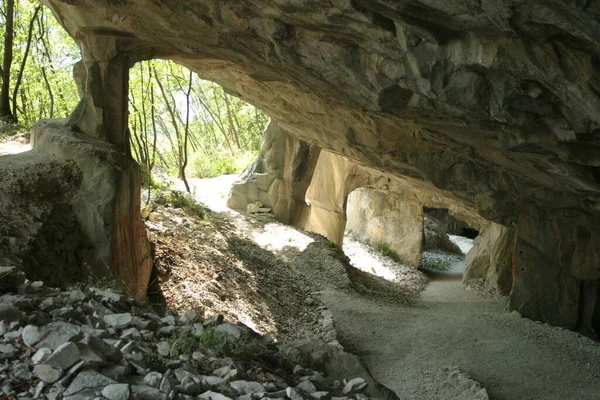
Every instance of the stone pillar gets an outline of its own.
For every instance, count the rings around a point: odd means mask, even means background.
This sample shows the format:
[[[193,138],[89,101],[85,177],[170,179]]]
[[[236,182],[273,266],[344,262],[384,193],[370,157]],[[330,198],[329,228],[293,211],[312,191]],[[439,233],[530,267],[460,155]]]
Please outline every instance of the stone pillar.
[[[311,182],[315,168],[320,152],[320,148],[309,144],[290,135],[278,125],[275,121],[271,121],[264,134],[260,155],[243,173],[240,181],[234,184],[228,200],[228,206],[234,209],[245,210],[248,204],[259,201],[266,207],[270,207],[278,220],[287,224],[294,224],[298,215],[305,205],[306,192]]]
[[[589,329],[595,323],[592,319],[597,306],[588,303],[598,303],[595,293],[597,282],[600,278],[600,232],[597,227],[600,226],[600,219],[574,210],[544,210],[530,207],[521,211],[518,220],[518,228],[513,259],[513,288],[510,298],[510,307],[520,312],[526,317],[569,328]]]
[[[140,213],[140,177],[139,166],[131,156],[129,147],[128,116],[128,91],[129,69],[135,62],[144,58],[130,50],[132,44],[126,39],[91,34],[79,39],[84,61],[75,67],[74,74],[82,99],[67,121],[42,121],[35,126],[33,137],[33,146],[36,151],[53,153],[62,157],[75,160],[83,173],[82,194],[75,206],[76,215],[89,244],[93,247],[89,260],[93,274],[105,274],[110,269],[128,293],[142,300],[145,295],[152,267],[150,247]]]
[[[362,185],[366,178],[363,174],[356,175],[357,170],[356,164],[342,156],[326,151],[322,151],[316,167],[313,179],[306,195],[310,205],[305,207],[296,224],[298,228],[324,235],[331,241],[342,246],[347,219],[346,212],[346,204],[349,193]]]

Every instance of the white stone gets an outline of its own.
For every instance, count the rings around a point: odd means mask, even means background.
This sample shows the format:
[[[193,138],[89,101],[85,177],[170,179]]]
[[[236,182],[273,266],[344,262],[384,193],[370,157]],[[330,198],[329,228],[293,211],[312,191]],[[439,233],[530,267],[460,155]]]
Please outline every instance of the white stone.
[[[250,381],[239,380],[237,381],[230,382],[230,386],[240,394],[249,394],[265,392],[265,388],[261,383]]]
[[[34,369],[34,374],[40,379],[46,383],[51,384],[58,380],[63,374],[63,370],[50,365],[44,364],[38,364]]]
[[[80,352],[76,344],[71,342],[67,342],[59,346],[46,361],[45,363],[62,369],[66,370],[72,366],[80,360]]]
[[[130,397],[130,393],[129,384],[112,384],[105,387],[102,391],[102,396],[110,400],[128,400]]]
[[[45,348],[41,348],[37,350],[37,351],[32,357],[31,359],[34,364],[38,364],[44,362],[52,353],[51,349]]]
[[[204,400],[232,400],[232,399],[220,393],[209,391],[207,391],[198,396],[199,399]]]

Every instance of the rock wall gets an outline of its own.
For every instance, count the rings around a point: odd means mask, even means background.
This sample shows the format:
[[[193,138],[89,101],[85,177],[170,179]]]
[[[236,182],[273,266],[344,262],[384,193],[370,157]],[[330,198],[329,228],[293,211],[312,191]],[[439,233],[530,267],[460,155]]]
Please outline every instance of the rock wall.
[[[431,250],[438,249],[458,254],[462,254],[462,252],[458,245],[457,245],[451,241],[444,227],[445,225],[438,220],[424,213],[423,220],[423,250]]]
[[[386,244],[397,253],[406,265],[418,267],[421,257],[423,234],[423,207],[438,207],[444,204],[454,214],[476,226],[481,226],[485,222],[475,211],[463,206],[459,199],[430,187],[418,187],[410,180],[383,173],[340,155],[326,151],[322,151],[317,162],[311,183],[306,194],[309,205],[304,208],[302,213],[295,226],[322,234],[335,243],[342,245],[345,229],[349,230],[359,240],[373,244]]]
[[[522,211],[519,220],[514,255],[514,283],[510,301],[511,308],[519,310],[524,316],[535,319],[541,319],[551,324],[590,331],[595,323],[594,316],[599,306],[596,295],[600,278],[600,233],[597,229],[600,219],[573,210],[566,212],[555,211],[551,213],[541,212],[531,207]]]
[[[516,278],[511,305],[530,317],[570,327],[579,320],[578,287],[593,278],[591,260],[597,260],[595,241],[585,248],[569,241],[597,238],[600,213],[600,67],[600,3],[593,1],[525,0],[484,0],[474,3],[460,0],[354,1],[281,0],[244,2],[201,0],[192,2],[139,0],[135,2],[83,0],[43,0],[83,49],[86,78],[81,112],[71,119],[81,131],[108,141],[126,152],[127,68],[139,59],[157,57],[170,58],[189,66],[203,77],[219,83],[229,91],[263,109],[291,135],[388,176],[394,176],[433,199],[442,194],[490,221],[507,226],[519,224],[515,259]],[[339,194],[334,201],[322,202],[304,222],[315,225],[331,225],[334,239],[341,236],[345,195]],[[583,260],[580,267],[572,267],[570,259]],[[567,216],[573,211],[578,215],[576,224]],[[329,184],[345,191],[345,182]],[[537,277],[544,283],[543,289],[536,286]],[[563,225],[569,233],[564,240]]]
[[[266,207],[271,208],[278,220],[284,223],[294,223],[305,204],[306,192],[311,181],[320,150],[303,141],[297,139],[285,132],[276,122],[272,121],[264,133],[260,155],[242,174],[239,181],[233,185],[227,204],[230,208],[244,210],[249,203],[260,202]]]
[[[447,234],[456,235],[462,235],[465,228],[470,229],[467,223],[456,218],[449,214],[447,209],[439,209],[425,208],[425,215],[430,217],[436,221],[438,226],[440,226]]]
[[[467,255],[466,260],[466,269],[463,275],[463,283],[468,285],[474,280],[483,280],[486,286],[501,295],[505,296],[509,295],[512,289],[513,281],[513,257],[516,229],[516,227],[506,227],[490,222],[482,231],[478,237],[474,240],[474,245]]]

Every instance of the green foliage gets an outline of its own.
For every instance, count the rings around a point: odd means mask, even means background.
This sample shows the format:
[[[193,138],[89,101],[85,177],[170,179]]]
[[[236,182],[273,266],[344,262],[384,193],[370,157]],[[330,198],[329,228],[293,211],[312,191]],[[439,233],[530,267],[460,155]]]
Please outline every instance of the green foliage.
[[[205,214],[205,209],[201,204],[197,202],[187,193],[179,191],[170,191],[167,202],[174,208],[179,208],[183,209],[189,213],[201,218],[204,218]]]
[[[392,249],[387,243],[380,243],[376,245],[376,249],[383,255],[390,258],[396,262],[401,263],[402,263],[401,257],[399,256],[397,252]]]
[[[451,267],[450,261],[437,258],[424,258],[421,262],[421,267],[428,270],[444,272],[449,270]]]
[[[211,178],[227,174],[240,173],[249,165],[254,161],[258,153],[253,151],[244,151],[233,156],[226,154],[219,158],[213,158],[200,155],[201,156],[195,155],[195,158],[192,162],[192,168],[190,176],[201,178]]]
[[[198,340],[194,337],[192,333],[188,327],[182,327],[173,332],[169,342],[170,342],[172,355],[177,356],[181,355],[190,354],[198,349],[200,344]]]
[[[201,346],[206,349],[211,349],[219,354],[223,354],[227,346],[227,334],[225,333],[216,331],[213,327],[205,330],[202,334],[199,339]]]
[[[79,48],[55,19],[51,12],[43,7],[36,16],[29,56],[23,72],[23,76],[16,99],[16,105],[11,104],[11,109],[15,112],[21,126],[30,127],[39,119],[48,118],[62,118],[68,116],[79,100],[77,89],[72,77],[72,67],[81,57]],[[10,95],[12,100],[13,92],[17,76],[24,58],[29,25],[34,15],[34,11],[39,2],[32,0],[21,0],[15,2],[14,25],[14,40]],[[3,27],[0,31],[0,42],[3,43],[5,31]],[[4,25],[5,16],[0,13],[0,28]],[[0,47],[0,55],[4,52]]]
[[[330,249],[337,250],[339,249],[339,246],[333,242],[329,241],[327,241],[327,245]]]
[[[144,364],[148,367],[149,370],[156,371],[165,371],[166,367],[164,359],[156,352],[144,352],[143,355]]]
[[[210,349],[220,356],[226,356],[241,359],[252,359],[262,350],[256,338],[250,336],[249,331],[243,331],[241,337],[237,340],[229,342],[227,333],[217,331],[213,328],[209,328],[203,331],[199,338],[195,338],[189,328],[184,327],[175,331],[172,335],[170,341],[172,348],[172,354],[175,356],[190,354],[195,351]]]
[[[17,124],[6,122],[0,120],[0,140],[2,140],[15,135],[22,133],[26,131],[26,128]]]
[[[173,176],[180,176],[180,167],[185,164],[187,144],[187,177],[207,178],[239,172],[252,162],[260,148],[263,132],[268,122],[268,117],[260,111],[237,98],[227,94],[223,88],[211,82],[201,80],[194,74],[190,75],[189,70],[170,61],[155,60],[137,64],[130,72],[130,124],[132,152],[140,164],[149,164],[153,162],[163,167]]]
[[[231,155],[226,155],[221,158],[212,158],[204,156],[199,157],[194,160],[192,165],[191,176],[199,178],[210,178],[222,175],[235,173],[236,171],[235,159]]]

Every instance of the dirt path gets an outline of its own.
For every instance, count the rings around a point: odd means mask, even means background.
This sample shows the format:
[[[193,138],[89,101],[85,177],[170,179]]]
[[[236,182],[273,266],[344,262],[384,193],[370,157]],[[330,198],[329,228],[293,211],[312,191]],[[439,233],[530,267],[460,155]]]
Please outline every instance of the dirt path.
[[[0,141],[0,156],[12,154],[16,154],[31,150],[31,147],[29,143],[29,137],[20,134],[14,137],[11,137]]]
[[[457,366],[486,388],[491,399],[600,399],[600,347],[595,343],[572,332],[542,325],[506,312],[502,301],[481,299],[478,295],[465,291],[458,280],[437,280],[430,283],[416,307],[410,307],[386,304],[373,299],[358,298],[341,292],[331,291],[323,294],[323,301],[333,313],[341,343],[365,362],[375,378],[398,394],[401,399],[446,399],[473,398],[453,389],[447,380],[448,375],[441,370],[449,366]]]
[[[346,349],[362,358],[376,379],[396,392],[401,399],[482,399],[473,391],[465,390],[473,383],[456,378],[456,372],[444,368],[457,367],[480,383],[493,399],[600,399],[600,345],[576,333],[536,323],[506,311],[505,300],[467,291],[461,286],[460,275],[445,274],[430,282],[416,305],[408,306],[390,302],[378,297],[370,297],[331,285],[320,293],[321,299],[333,314],[339,340]],[[280,250],[283,242],[302,242],[291,233],[294,229],[271,222],[250,224],[241,220],[239,228],[246,230],[256,229],[255,240],[263,248],[276,252]],[[198,198],[213,208],[226,210],[224,204],[228,188],[235,178],[231,176],[222,179],[192,180]],[[345,248],[358,262],[362,259],[379,276],[391,279],[402,275],[403,267],[391,265],[386,261],[375,264],[372,260],[373,254],[361,254],[360,246],[353,244]],[[452,272],[461,272],[459,267],[455,265]]]

